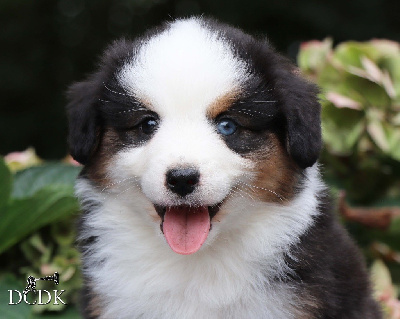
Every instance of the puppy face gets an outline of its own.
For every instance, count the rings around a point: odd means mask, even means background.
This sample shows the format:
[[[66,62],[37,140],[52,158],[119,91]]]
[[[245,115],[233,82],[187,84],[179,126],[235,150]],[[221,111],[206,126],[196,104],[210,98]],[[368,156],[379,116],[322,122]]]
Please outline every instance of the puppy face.
[[[290,64],[275,53],[267,44],[256,40],[238,30],[210,21],[191,19],[172,23],[135,42],[120,41],[111,46],[104,55],[101,68],[86,81],[72,86],[69,103],[71,152],[75,159],[85,164],[84,174],[99,191],[133,201],[140,197],[149,203],[140,211],[131,213],[142,214],[158,231],[160,226],[170,247],[177,253],[190,254],[198,251],[205,241],[211,242],[231,219],[242,220],[245,213],[233,207],[239,202],[254,203],[259,202],[284,204],[294,196],[301,183],[301,170],[315,163],[321,146],[319,117],[320,109],[315,97],[316,89],[297,76]]]

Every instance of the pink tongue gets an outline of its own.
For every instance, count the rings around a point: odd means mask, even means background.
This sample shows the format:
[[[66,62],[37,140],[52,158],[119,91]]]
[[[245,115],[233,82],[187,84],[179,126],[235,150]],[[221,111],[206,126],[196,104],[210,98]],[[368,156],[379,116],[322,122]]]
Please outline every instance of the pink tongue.
[[[192,254],[199,250],[206,239],[208,235],[210,227],[210,219],[208,209],[207,207],[190,208],[188,207],[171,207],[166,209],[163,225],[163,231],[168,244],[174,252],[185,255]]]

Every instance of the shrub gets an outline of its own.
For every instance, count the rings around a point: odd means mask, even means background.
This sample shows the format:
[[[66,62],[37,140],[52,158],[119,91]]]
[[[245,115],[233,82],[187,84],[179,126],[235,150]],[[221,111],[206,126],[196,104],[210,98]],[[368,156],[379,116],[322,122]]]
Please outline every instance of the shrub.
[[[328,39],[323,41],[313,41],[302,44],[298,57],[298,63],[302,72],[321,87],[322,121],[323,137],[325,147],[321,159],[326,180],[333,190],[345,190],[349,202],[368,204],[369,208],[353,209],[344,202],[344,192],[340,193],[339,211],[344,218],[345,224],[364,251],[371,264],[372,276],[378,299],[383,303],[387,318],[400,319],[400,303],[397,299],[400,277],[400,155],[400,47],[398,43],[386,40],[374,40],[366,42],[344,42],[333,48],[332,40]],[[375,207],[384,205],[393,206],[386,208]]]
[[[400,51],[400,47],[398,43],[386,40],[374,40],[367,42],[343,42],[333,49],[331,40],[327,39],[321,42],[314,41],[302,44],[298,58],[298,63],[303,72],[322,88],[321,100],[323,107],[322,117],[325,148],[322,158],[326,164],[327,176],[341,188],[345,188],[353,201],[369,203],[385,195],[400,196]]]

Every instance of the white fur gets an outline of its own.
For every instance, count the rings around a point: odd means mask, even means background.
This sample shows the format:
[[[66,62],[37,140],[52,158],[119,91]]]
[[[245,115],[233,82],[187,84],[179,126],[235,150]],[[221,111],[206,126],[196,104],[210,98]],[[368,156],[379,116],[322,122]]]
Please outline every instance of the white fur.
[[[141,147],[131,148],[117,154],[110,173],[116,180],[120,180],[130,174],[139,178],[141,188],[147,197],[154,203],[164,206],[170,206],[184,204],[192,204],[213,205],[222,201],[228,194],[235,182],[247,179],[243,172],[249,172],[254,163],[243,158],[229,149],[214,130],[214,127],[205,120],[204,116],[191,117],[193,112],[186,111],[176,115],[168,113],[162,120],[159,128],[150,141]],[[195,167],[200,173],[200,184],[194,192],[183,199],[167,189],[164,184],[166,173],[169,169],[182,167],[181,166]],[[190,118],[185,121],[185,117]]]
[[[206,116],[206,111],[217,98],[227,93],[240,90],[250,76],[245,63],[234,56],[233,48],[220,36],[207,30],[197,18],[175,21],[167,30],[142,44],[134,59],[123,67],[118,76],[121,84],[127,92],[134,95],[160,116],[161,124],[154,137],[145,145],[127,150],[117,155],[110,174],[118,181],[130,174],[139,178],[141,187],[146,196],[154,203],[165,206],[188,204],[214,205],[223,200],[239,178],[244,181],[250,176],[244,176],[242,172],[249,172],[253,163],[232,152],[228,148],[215,131],[214,124],[210,123]],[[168,169],[189,166],[199,169],[201,176],[200,187],[184,201],[167,190],[164,186],[165,175]]]
[[[204,111],[216,98],[230,92],[238,90],[246,81],[250,75],[246,63],[234,56],[234,50],[229,43],[219,35],[203,26],[201,20],[194,18],[190,19],[174,21],[167,30],[152,38],[141,46],[133,61],[125,65],[119,74],[119,80],[122,86],[130,93],[135,95],[140,99],[145,102],[162,116],[167,112],[178,114],[189,108],[196,111],[198,115],[204,116]]]
[[[283,255],[313,223],[313,219],[318,213],[318,194],[323,188],[316,165],[306,170],[305,189],[287,205],[271,204],[256,201],[243,194],[233,196],[222,209],[230,212],[222,222],[214,222],[210,235],[217,234],[195,254],[186,256],[176,254],[167,245],[161,232],[155,233],[152,220],[146,212],[152,210],[152,204],[140,191],[138,187],[134,187],[129,194],[111,195],[96,191],[84,178],[77,183],[77,193],[83,204],[91,212],[84,216],[85,231],[80,237],[100,236],[86,253],[86,274],[93,282],[95,291],[101,295],[105,314],[100,318],[161,318],[166,319],[195,318],[282,319],[296,318],[298,304],[295,293],[290,288],[271,280],[289,271],[284,263]]]
[[[172,23],[169,29],[142,44],[133,60],[126,64],[119,73],[119,81],[126,91],[134,95],[160,116],[160,125],[151,140],[140,146],[125,149],[115,155],[106,170],[112,181],[103,191],[98,191],[85,179],[78,180],[77,193],[88,213],[84,215],[84,230],[80,238],[99,237],[85,252],[85,273],[91,280],[95,292],[100,296],[104,312],[101,318],[190,319],[244,318],[255,319],[290,319],[298,317],[299,306],[294,288],[273,279],[291,271],[284,262],[284,256],[313,223],[314,216],[318,214],[316,196],[323,186],[319,179],[317,166],[307,169],[304,190],[287,204],[266,203],[255,199],[250,191],[237,190],[242,183],[252,184],[254,163],[229,149],[206,116],[207,110],[219,96],[242,89],[251,75],[244,62],[235,57],[234,50],[220,35],[210,32],[196,18]],[[178,255],[169,248],[160,229],[160,220],[154,209],[154,203],[165,206],[180,205],[215,205],[224,199],[224,203],[212,223],[212,229],[206,241],[198,252],[187,256]],[[165,188],[165,175],[168,169],[192,165],[201,172],[199,185],[193,193],[183,199]]]

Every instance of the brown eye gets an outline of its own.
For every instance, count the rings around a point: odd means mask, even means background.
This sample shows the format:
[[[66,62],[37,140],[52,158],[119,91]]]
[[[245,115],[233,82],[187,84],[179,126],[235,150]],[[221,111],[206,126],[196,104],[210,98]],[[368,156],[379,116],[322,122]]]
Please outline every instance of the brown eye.
[[[140,127],[143,133],[146,134],[152,134],[158,127],[159,123],[157,119],[153,118],[146,118],[140,125]]]

